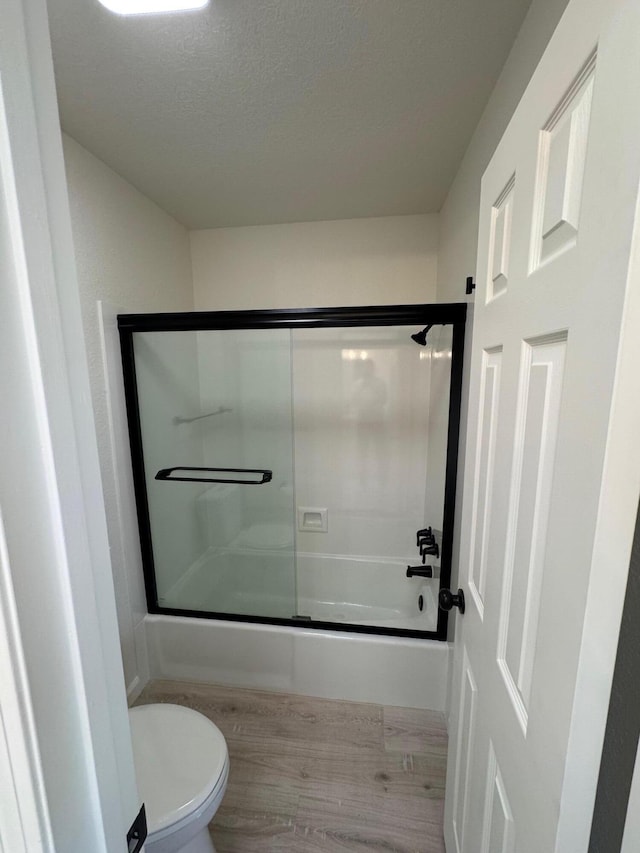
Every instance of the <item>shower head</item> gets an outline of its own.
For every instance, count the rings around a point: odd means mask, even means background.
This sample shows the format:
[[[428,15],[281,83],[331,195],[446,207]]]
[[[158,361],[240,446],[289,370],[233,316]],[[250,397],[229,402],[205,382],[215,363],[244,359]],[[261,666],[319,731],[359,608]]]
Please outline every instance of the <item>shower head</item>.
[[[411,339],[421,346],[426,346],[426,339],[427,335],[433,324],[429,324],[421,331],[411,335]]]

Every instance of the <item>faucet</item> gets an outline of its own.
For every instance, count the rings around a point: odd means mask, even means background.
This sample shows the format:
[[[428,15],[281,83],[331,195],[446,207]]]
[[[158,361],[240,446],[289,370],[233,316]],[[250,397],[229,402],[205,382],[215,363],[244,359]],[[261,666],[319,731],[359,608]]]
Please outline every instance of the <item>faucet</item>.
[[[407,566],[406,575],[407,577],[411,577],[416,576],[420,577],[433,578],[433,566]]]
[[[439,558],[440,554],[440,550],[431,526],[418,530],[416,535],[417,546],[419,549],[423,564],[424,564],[426,555],[430,555]]]

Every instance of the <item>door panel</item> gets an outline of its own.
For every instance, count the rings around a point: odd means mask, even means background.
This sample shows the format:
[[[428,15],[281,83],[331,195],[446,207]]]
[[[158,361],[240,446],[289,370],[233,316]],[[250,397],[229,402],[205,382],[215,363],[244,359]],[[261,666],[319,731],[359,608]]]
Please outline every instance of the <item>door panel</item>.
[[[520,853],[553,853],[565,801],[577,792],[564,779],[575,708],[574,701],[597,525],[640,169],[640,128],[628,126],[627,116],[640,85],[640,67],[631,86],[619,64],[620,42],[634,25],[640,42],[640,16],[631,3],[572,0],[486,171],[482,183],[478,259],[478,288],[472,351],[467,467],[462,520],[460,584],[469,592],[467,613],[457,621],[452,730],[445,822],[447,849],[458,852],[516,850]],[[574,825],[590,823],[588,809],[572,817]],[[626,26],[613,20],[616,9],[630,18]],[[625,154],[626,174],[622,174],[615,150]],[[473,681],[473,725],[470,719],[470,677]],[[609,613],[610,629],[617,631],[616,613]]]
[[[493,206],[491,213],[491,233],[488,254],[490,265],[487,292],[487,301],[490,301],[503,293],[507,290],[509,275],[509,264],[511,252],[511,232],[515,184],[515,175],[512,175]]]
[[[555,449],[560,407],[566,338],[563,334],[559,340],[544,340],[523,345],[521,374],[517,405],[513,471],[510,487],[510,513],[504,546],[506,556],[500,609],[497,660],[508,692],[525,733],[526,731],[533,662],[537,638],[538,620]]]
[[[507,793],[492,743],[490,741],[487,768],[487,779],[483,821],[483,836],[482,853],[512,853],[514,846],[514,826],[513,817]]]
[[[540,134],[536,184],[532,247],[530,273],[534,271],[576,245],[579,228],[580,205],[582,193],[596,60],[596,54],[592,53],[569,90],[561,100]]]
[[[479,617],[483,618],[486,587],[488,531],[491,525],[492,497],[496,447],[496,433],[500,388],[500,375],[503,350],[499,347],[482,353],[481,400],[480,417],[477,436],[478,452],[478,461],[475,477],[475,492],[474,496],[472,549],[473,555],[469,579],[469,589],[473,596]]]
[[[477,686],[469,664],[468,657],[465,649],[464,654],[463,675],[458,716],[458,738],[456,752],[456,765],[453,798],[453,827],[456,853],[462,853],[465,849],[465,834],[467,822],[469,802],[472,751],[475,742],[476,724]]]

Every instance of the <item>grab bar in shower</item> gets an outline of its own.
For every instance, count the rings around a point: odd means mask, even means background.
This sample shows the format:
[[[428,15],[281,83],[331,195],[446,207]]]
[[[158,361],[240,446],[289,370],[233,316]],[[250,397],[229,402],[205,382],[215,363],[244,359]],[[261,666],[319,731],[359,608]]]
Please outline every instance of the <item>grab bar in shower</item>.
[[[264,469],[221,468],[188,467],[182,466],[178,466],[173,468],[161,469],[155,475],[155,480],[169,481],[241,484],[250,485],[258,485],[272,481],[272,471]],[[203,472],[233,474],[249,474],[261,475],[261,479],[248,479],[205,477],[173,476],[174,472]]]
[[[174,424],[189,424],[199,420],[215,416],[220,414],[229,413],[233,411],[231,408],[220,406],[217,410],[189,418],[185,417],[176,416],[172,419]]]

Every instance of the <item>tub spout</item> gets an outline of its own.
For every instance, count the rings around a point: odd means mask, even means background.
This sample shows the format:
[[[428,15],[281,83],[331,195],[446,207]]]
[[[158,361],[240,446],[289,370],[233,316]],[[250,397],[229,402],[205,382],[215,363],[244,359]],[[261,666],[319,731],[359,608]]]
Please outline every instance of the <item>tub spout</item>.
[[[433,577],[433,566],[407,566],[406,575],[407,577],[411,577],[415,576],[431,578]]]

